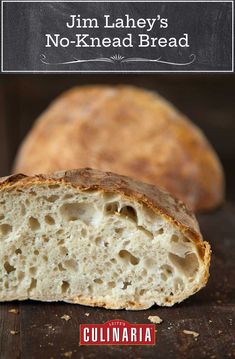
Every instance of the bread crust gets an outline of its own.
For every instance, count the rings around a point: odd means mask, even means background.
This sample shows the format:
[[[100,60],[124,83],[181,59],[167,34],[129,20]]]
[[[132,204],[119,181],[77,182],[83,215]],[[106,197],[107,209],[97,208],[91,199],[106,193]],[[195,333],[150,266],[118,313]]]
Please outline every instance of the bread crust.
[[[162,187],[185,202],[193,210],[202,211],[214,208],[223,202],[224,195],[224,177],[222,167],[216,154],[201,131],[182,114],[175,109],[171,104],[155,93],[130,86],[85,86],[80,88],[75,88],[63,94],[41,115],[25,140],[18,154],[14,168],[14,172],[22,172],[27,174],[48,173],[58,170],[87,167],[97,168],[104,171],[110,171],[132,177]]]
[[[193,293],[202,288],[207,282],[209,276],[210,254],[210,245],[204,241],[200,232],[197,221],[193,213],[179,200],[174,198],[168,193],[159,189],[156,186],[140,182],[131,178],[109,172],[105,172],[89,168],[80,169],[56,172],[50,175],[42,175],[28,176],[21,174],[17,174],[6,177],[0,178],[0,191],[7,190],[11,190],[14,188],[20,188],[36,184],[57,184],[61,183],[67,186],[72,186],[81,191],[95,191],[95,190],[107,192],[118,193],[125,197],[144,204],[149,208],[169,221],[181,231],[188,238],[195,243],[201,260],[204,265],[204,273],[199,284],[193,288]],[[108,309],[121,309],[123,308],[135,310],[148,308],[150,304],[143,305],[133,302],[112,302],[79,296],[72,298],[63,298],[64,301],[92,306],[102,306]],[[165,305],[170,306],[186,298],[185,293],[181,296],[167,298]],[[48,300],[44,297],[33,299],[44,300]],[[192,294],[191,289],[187,296]]]

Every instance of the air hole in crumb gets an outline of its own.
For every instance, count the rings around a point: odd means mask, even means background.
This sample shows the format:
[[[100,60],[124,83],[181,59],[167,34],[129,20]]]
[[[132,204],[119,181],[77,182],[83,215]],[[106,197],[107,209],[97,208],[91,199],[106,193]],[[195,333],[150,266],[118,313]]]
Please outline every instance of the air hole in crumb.
[[[44,217],[46,223],[50,225],[56,224],[55,223],[55,221],[53,217],[49,215],[46,215],[45,218]]]
[[[115,264],[116,262],[117,264],[117,260],[115,258],[111,258],[110,261],[110,262]]]
[[[140,296],[144,295],[146,291],[145,289],[141,289],[139,293]]]
[[[153,239],[154,238],[153,233],[152,233],[148,230],[146,229],[142,226],[138,226],[138,229],[141,230],[142,234],[143,233],[151,239]]]
[[[102,284],[103,282],[103,280],[99,278],[95,278],[97,279],[94,279],[94,282],[98,284]]]
[[[96,237],[95,240],[95,244],[97,245],[101,244],[102,240],[101,237]]]
[[[4,224],[0,225],[0,233],[4,236],[8,235],[12,230],[12,226],[8,224]]]
[[[16,270],[16,268],[14,266],[10,265],[10,264],[7,260],[4,264],[4,267],[6,271],[8,274]]]
[[[63,197],[63,199],[69,199],[73,198],[74,195],[72,194],[65,194]]]
[[[32,231],[36,231],[40,228],[40,224],[38,220],[36,218],[32,217],[30,217],[28,222],[29,226]]]
[[[65,243],[66,242],[62,239],[58,241],[58,244],[61,245]]]
[[[67,203],[62,205],[60,209],[60,212],[63,218],[67,221],[75,221],[79,219],[84,222],[84,223],[89,224],[94,216],[95,210],[93,204],[82,202],[84,203]]]
[[[124,280],[122,289],[124,290],[133,283],[130,281],[125,281]]]
[[[172,243],[173,242],[177,242],[176,243],[179,241],[179,237],[177,235],[173,234],[171,238]]]
[[[68,290],[70,286],[69,282],[67,281],[62,281],[61,289],[62,293],[66,293]]]
[[[115,288],[116,287],[116,283],[113,281],[109,282],[108,283],[108,287],[111,288]]]
[[[44,255],[43,257],[44,261],[48,262],[48,256]]]
[[[113,214],[117,212],[118,212],[119,204],[118,202],[109,202],[111,203],[107,203],[105,206],[105,213],[108,214]]]
[[[162,272],[161,274],[161,278],[163,281],[167,281],[168,278],[165,273]]]
[[[157,232],[157,234],[161,234],[160,235],[164,233],[164,229],[162,228],[160,228]]]
[[[50,189],[53,189],[60,188],[60,185],[58,184],[50,184],[52,185],[48,185],[49,190]]]
[[[178,256],[178,255],[171,253],[169,253],[169,258],[173,265],[181,272],[187,277],[191,277],[192,276],[197,272],[199,268],[199,264],[198,259],[195,253],[193,253],[185,254],[187,255],[183,258]]]
[[[18,280],[20,281],[25,277],[25,273],[21,271],[18,271],[17,276]]]
[[[60,246],[60,253],[63,255],[67,255],[68,253],[68,249],[66,247],[62,246],[61,248]]]
[[[77,269],[77,263],[74,259],[70,259],[65,261],[64,260],[64,264],[65,268],[66,268],[76,271]]]
[[[35,273],[36,275],[36,269],[37,271],[36,267],[30,267],[29,270],[30,274],[34,275]]]
[[[59,263],[58,266],[59,270],[61,271],[65,271],[65,269],[62,264],[63,263]]]
[[[184,236],[183,238],[183,242],[188,243],[192,242],[187,238]]]
[[[32,190],[28,193],[31,195],[36,196],[36,192]]]
[[[47,243],[48,241],[49,243],[49,238],[45,235],[43,235],[42,238],[43,242]]]
[[[19,248],[15,250],[15,254],[18,254],[16,255],[21,254],[22,254],[21,248],[20,250]]]
[[[31,278],[31,283],[29,288],[29,292],[35,288],[36,288],[37,284],[37,280],[35,278]]]
[[[7,280],[4,284],[4,286],[7,290],[9,288],[9,284]]]
[[[121,250],[119,253],[120,258],[121,258],[127,262],[131,263],[133,265],[137,265],[139,263],[139,259],[130,253],[129,251],[125,250]]]
[[[0,220],[3,220],[5,218],[4,214],[0,214]]]
[[[35,255],[39,255],[39,251],[38,250],[34,250],[34,253]]]
[[[52,196],[46,197],[45,198],[48,202],[53,203],[60,198],[58,197],[60,196],[54,195],[50,195]]]
[[[167,278],[172,276],[173,274],[173,268],[171,266],[167,265],[162,265],[160,269],[161,269],[163,275],[164,274]]]
[[[124,229],[124,228],[115,228],[114,230],[116,231],[114,232],[121,235],[123,233]]]
[[[136,222],[137,224],[137,216],[136,211],[133,207],[129,206],[124,206],[120,211],[120,213],[129,219],[130,219]]]

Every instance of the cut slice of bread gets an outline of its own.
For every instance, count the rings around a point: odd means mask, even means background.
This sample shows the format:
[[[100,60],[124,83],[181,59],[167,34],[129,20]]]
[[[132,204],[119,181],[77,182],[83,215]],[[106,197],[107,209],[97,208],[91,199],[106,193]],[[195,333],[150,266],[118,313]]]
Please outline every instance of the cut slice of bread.
[[[146,309],[154,304],[170,306],[187,298],[205,285],[208,279],[210,256],[210,245],[203,241],[195,217],[182,203],[154,186],[136,181],[116,174],[89,169],[82,169],[64,172],[58,172],[50,176],[41,175],[30,177],[23,175],[14,175],[0,180],[0,301],[31,299],[45,301],[63,301],[113,309]]]

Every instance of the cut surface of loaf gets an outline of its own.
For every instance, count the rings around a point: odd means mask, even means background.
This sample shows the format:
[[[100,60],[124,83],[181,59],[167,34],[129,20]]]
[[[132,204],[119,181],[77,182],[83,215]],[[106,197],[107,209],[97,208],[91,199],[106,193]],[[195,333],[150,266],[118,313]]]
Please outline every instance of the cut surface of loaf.
[[[208,243],[203,241],[195,218],[182,203],[154,186],[135,181],[127,177],[90,169],[83,169],[65,172],[59,172],[49,176],[42,175],[30,177],[22,175],[15,175],[2,179],[0,183],[0,301],[31,299],[45,301],[63,301],[113,309],[146,309],[154,304],[170,306],[183,300],[197,291],[207,283],[210,258],[210,248]]]
[[[129,86],[85,86],[73,89],[61,95],[38,119],[22,144],[15,162],[14,172],[30,174],[49,173],[59,170],[86,167],[91,167],[106,171],[110,171],[135,178],[141,181],[157,185],[171,193],[176,197],[182,200],[193,210],[207,210],[217,207],[224,199],[224,179],[222,167],[216,154],[204,135],[191,121],[163,98],[156,93]]]

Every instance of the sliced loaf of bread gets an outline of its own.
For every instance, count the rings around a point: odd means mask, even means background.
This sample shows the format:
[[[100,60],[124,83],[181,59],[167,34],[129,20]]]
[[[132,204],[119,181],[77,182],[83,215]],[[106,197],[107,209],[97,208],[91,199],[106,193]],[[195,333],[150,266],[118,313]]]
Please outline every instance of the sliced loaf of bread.
[[[181,202],[154,186],[112,173],[87,168],[83,169],[36,176],[15,175],[0,179],[0,301],[21,300],[29,299],[45,301],[63,301],[113,309],[146,309],[154,304],[168,306],[183,300],[197,291],[205,285],[208,278],[210,258],[210,247],[208,243],[203,242],[195,216]]]

